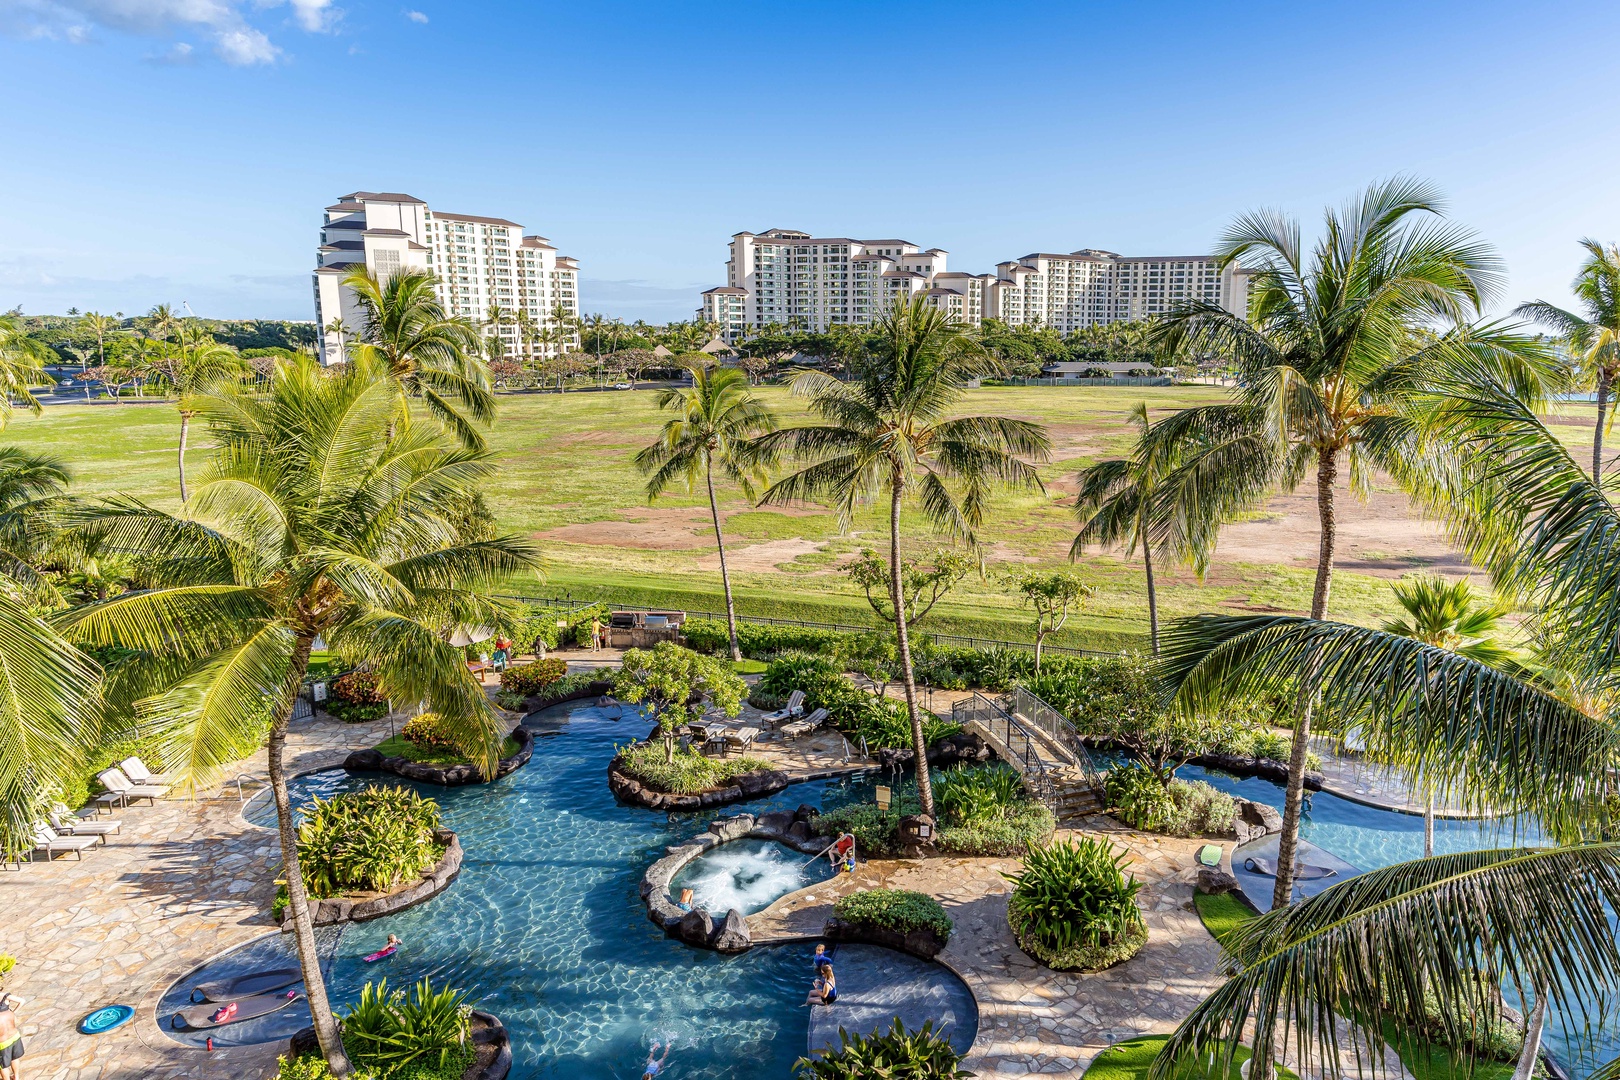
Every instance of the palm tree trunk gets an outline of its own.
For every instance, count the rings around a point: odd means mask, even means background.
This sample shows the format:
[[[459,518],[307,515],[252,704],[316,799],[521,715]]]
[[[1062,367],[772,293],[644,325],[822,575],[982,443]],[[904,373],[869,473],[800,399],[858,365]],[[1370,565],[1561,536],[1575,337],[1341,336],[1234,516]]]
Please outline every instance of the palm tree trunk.
[[[729,641],[732,661],[736,662],[742,659],[739,642],[733,598],[722,534],[722,530],[712,478],[712,463],[706,459],[705,474],[708,494],[719,556],[726,607]]]
[[[918,709],[916,689],[903,597],[900,544],[900,515],[902,495],[901,479],[897,476],[891,478],[891,509],[890,522],[891,544],[891,598],[894,608],[900,666],[904,684],[908,713],[912,729],[917,782],[922,814],[934,817],[934,806],[923,725]]]
[[[295,696],[307,669],[313,638],[300,636],[296,643],[287,689],[276,704],[268,744],[268,769],[277,815],[284,874],[288,895],[288,916],[292,921],[299,963],[318,1042],[332,1074],[338,1077],[347,1076],[351,1070],[325,988],[318,949],[297,853],[297,843],[284,764],[285,739]]]
[[[1426,801],[1424,816],[1424,858],[1432,857],[1434,853],[1435,810],[1432,795]]]
[[[1594,483],[1601,486],[1602,460],[1602,452],[1605,420],[1610,384],[1610,373],[1606,367],[1599,367],[1597,379],[1597,422],[1595,431],[1592,461],[1592,474]]]
[[[1548,987],[1542,986],[1536,989],[1536,1001],[1527,1021],[1523,1048],[1511,1080],[1531,1080],[1540,1051],[1542,1033],[1547,1009]]]
[[[1272,906],[1274,910],[1288,906],[1292,899],[1304,790],[1303,785],[1315,697],[1315,665],[1313,661],[1307,665],[1300,689],[1298,715],[1293,734]],[[1310,617],[1318,621],[1325,617],[1330,590],[1336,533],[1333,490],[1337,469],[1336,452],[1322,449],[1318,458],[1317,497],[1321,532],[1318,563]]]
[[[188,498],[188,493],[186,479],[185,455],[187,447],[189,424],[189,414],[183,409],[180,413],[180,432],[178,454],[178,464],[180,492],[183,504]]]
[[[1156,658],[1159,654],[1159,628],[1156,601],[1156,586],[1150,546],[1144,542],[1143,549],[1146,577],[1147,598],[1149,610],[1151,651]]]

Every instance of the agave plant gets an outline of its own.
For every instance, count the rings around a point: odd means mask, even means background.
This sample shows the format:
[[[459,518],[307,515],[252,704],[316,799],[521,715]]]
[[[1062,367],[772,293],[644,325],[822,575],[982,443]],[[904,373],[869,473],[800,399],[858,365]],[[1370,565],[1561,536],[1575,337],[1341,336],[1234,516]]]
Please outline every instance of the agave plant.
[[[808,1080],[951,1080],[976,1075],[959,1067],[960,1057],[944,1036],[934,1031],[932,1021],[926,1021],[918,1032],[909,1032],[897,1016],[888,1031],[853,1036],[840,1027],[840,1048],[817,1058],[800,1058],[794,1065],[796,1076]]]
[[[408,995],[402,990],[389,991],[386,979],[363,986],[360,1000],[343,1018],[343,1038],[357,1063],[374,1066],[384,1075],[392,1075],[413,1069],[432,1069],[443,1073],[453,1056],[467,1047],[469,1007],[465,992],[448,987],[435,990],[424,976]]]
[[[1146,932],[1136,898],[1143,885],[1123,872],[1129,856],[1101,840],[1085,838],[1076,843],[1061,842],[1029,850],[1022,872],[1003,874],[1015,887],[1009,903],[1009,919],[1020,938],[1054,955],[1083,950],[1094,953]]]

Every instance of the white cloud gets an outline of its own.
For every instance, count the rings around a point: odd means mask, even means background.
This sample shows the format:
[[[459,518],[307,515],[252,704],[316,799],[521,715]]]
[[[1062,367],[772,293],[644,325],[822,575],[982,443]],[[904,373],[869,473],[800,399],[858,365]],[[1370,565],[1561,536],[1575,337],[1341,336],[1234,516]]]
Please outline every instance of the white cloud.
[[[416,10],[409,10],[405,12],[405,17],[412,22],[420,24],[427,24],[430,18],[423,12]]]
[[[212,40],[215,53],[226,62],[240,67],[274,63],[283,53],[264,30],[250,22],[248,13],[290,6],[292,21],[308,33],[333,29],[342,13],[330,0],[0,0],[0,33],[22,38],[56,40],[77,44],[92,40],[98,30],[111,30],[138,36],[167,36],[186,31],[203,34]],[[175,47],[160,56],[172,63],[190,56],[190,48]]]
[[[145,59],[150,63],[165,66],[187,66],[195,62],[194,47],[186,42],[176,42],[170,48],[159,54],[148,55]]]

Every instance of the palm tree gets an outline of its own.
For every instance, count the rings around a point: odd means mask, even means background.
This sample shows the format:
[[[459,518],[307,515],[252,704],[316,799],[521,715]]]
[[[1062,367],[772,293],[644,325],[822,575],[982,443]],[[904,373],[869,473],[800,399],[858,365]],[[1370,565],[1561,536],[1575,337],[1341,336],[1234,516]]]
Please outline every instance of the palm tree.
[[[537,555],[524,539],[461,542],[451,515],[495,469],[486,451],[455,447],[430,426],[397,424],[397,387],[385,364],[363,354],[333,375],[306,358],[280,366],[263,392],[230,382],[197,395],[194,406],[220,444],[188,509],[192,516],[177,517],[124,496],[81,513],[74,532],[107,554],[165,555],[148,563],[154,587],[71,610],[60,621],[73,641],[131,650],[108,683],[107,699],[162,736],[164,764],[192,788],[212,782],[246,737],[268,737],[268,759],[293,929],[318,1040],[335,1075],[349,1071],[324,985],[296,844],[284,756],[288,721],[317,636],[348,659],[364,658],[396,701],[423,701],[454,724],[459,747],[487,771],[493,770],[505,731],[449,634],[455,626],[488,625],[502,614],[485,596],[508,574],[534,567]]]
[[[351,347],[353,357],[384,365],[403,395],[420,398],[432,416],[466,447],[482,450],[486,441],[475,425],[492,423],[496,405],[485,366],[478,360],[479,334],[473,323],[447,315],[435,294],[433,274],[422,270],[403,269],[382,282],[364,266],[356,266],[345,276],[343,284],[352,291],[360,310],[360,330]],[[401,410],[398,420],[408,423],[409,413]]]
[[[1130,457],[1104,460],[1086,468],[1077,475],[1078,493],[1074,509],[1080,525],[1069,555],[1077,561],[1087,544],[1122,545],[1128,557],[1140,546],[1144,560],[1152,653],[1159,654],[1159,625],[1153,556],[1189,563],[1202,579],[1215,545],[1219,525],[1261,493],[1270,478],[1264,471],[1236,469],[1198,452],[1204,447],[1190,436],[1173,443],[1156,438],[1145,401],[1134,407],[1129,416],[1139,433]]]
[[[338,343],[338,352],[340,357],[345,356],[345,336],[348,328],[342,318],[335,316],[323,326],[325,333],[336,335]]]
[[[1035,467],[1024,459],[1046,460],[1051,445],[1041,425],[1000,416],[949,416],[969,381],[995,371],[995,363],[968,329],[922,299],[899,297],[876,327],[877,349],[854,362],[855,380],[847,383],[813,370],[800,373],[792,382],[795,394],[809,398],[809,409],[824,423],[786,429],[760,437],[760,450],[771,456],[787,451],[811,464],[775,483],[764,495],[765,504],[820,498],[830,499],[847,528],[860,501],[886,495],[889,503],[889,584],[923,814],[934,813],[922,722],[919,714],[902,587],[901,509],[908,500],[915,500],[933,527],[972,545],[993,484],[1042,488]]]
[[[1594,480],[1601,481],[1602,453],[1609,394],[1620,372],[1620,245],[1604,245],[1593,239],[1582,239],[1581,244],[1588,252],[1572,288],[1585,313],[1583,317],[1545,301],[1536,301],[1520,305],[1514,313],[1554,327],[1575,351],[1582,366],[1596,384],[1597,414],[1591,469]]]
[[[1336,544],[1335,486],[1342,467],[1358,489],[1373,468],[1399,469],[1392,432],[1406,430],[1398,409],[1431,356],[1462,348],[1462,339],[1487,338],[1502,349],[1525,347],[1523,340],[1502,341],[1490,330],[1459,329],[1434,342],[1422,333],[1437,316],[1463,327],[1500,277],[1499,262],[1471,234],[1438,220],[1442,204],[1435,188],[1400,177],[1373,185],[1342,211],[1326,212],[1323,235],[1307,259],[1297,222],[1267,210],[1241,216],[1216,246],[1222,265],[1245,259],[1254,273],[1247,320],[1211,302],[1193,302],[1170,313],[1154,331],[1154,343],[1162,352],[1195,360],[1209,354],[1232,356],[1243,378],[1238,402],[1186,410],[1158,424],[1158,436],[1172,443],[1196,438],[1206,445],[1200,453],[1225,462],[1225,482],[1250,484],[1261,477],[1290,490],[1314,470],[1321,532],[1310,615],[1318,621],[1326,616]],[[1297,710],[1273,902],[1290,902],[1311,720],[1311,694],[1305,693]]]
[[[65,493],[71,478],[67,466],[58,458],[13,447],[0,447],[0,575],[17,585],[15,599],[58,605],[62,600],[51,580],[41,573],[40,566],[52,555],[56,534],[55,518],[71,504]]]
[[[646,488],[649,503],[665,491],[672,482],[683,479],[689,492],[701,475],[707,492],[720,560],[732,660],[741,661],[733,598],[714,483],[716,465],[753,500],[756,483],[763,482],[763,461],[752,440],[777,428],[776,415],[750,392],[745,375],[736,369],[693,367],[691,387],[663,389],[657,397],[657,407],[678,414],[666,421],[658,441],[636,455],[635,464],[645,474],[651,474]]]
[[[15,401],[22,401],[36,417],[42,412],[42,406],[29,387],[50,381],[43,368],[50,357],[50,350],[29,336],[23,329],[21,319],[14,313],[0,314],[0,430],[11,421]]]
[[[105,366],[106,362],[105,349],[105,337],[118,326],[118,321],[112,317],[96,312],[89,312],[84,315],[83,320],[84,325],[95,334],[97,343],[98,366]]]
[[[1479,603],[1466,579],[1449,582],[1437,575],[1423,575],[1412,580],[1394,583],[1392,590],[1406,616],[1384,621],[1383,630],[1387,633],[1414,639],[1432,647],[1452,652],[1492,667],[1504,668],[1513,661],[1515,654],[1494,639],[1504,630],[1503,621],[1509,609],[1501,603]],[[1434,799],[1432,793],[1426,793],[1424,820],[1424,856],[1434,855]]]
[[[176,331],[176,342],[162,347],[149,365],[167,380],[176,396],[180,421],[180,429],[177,456],[181,502],[187,501],[188,493],[185,456],[187,451],[190,425],[196,414],[194,403],[197,396],[217,381],[242,377],[249,369],[234,348],[216,342],[203,327],[181,324]]]

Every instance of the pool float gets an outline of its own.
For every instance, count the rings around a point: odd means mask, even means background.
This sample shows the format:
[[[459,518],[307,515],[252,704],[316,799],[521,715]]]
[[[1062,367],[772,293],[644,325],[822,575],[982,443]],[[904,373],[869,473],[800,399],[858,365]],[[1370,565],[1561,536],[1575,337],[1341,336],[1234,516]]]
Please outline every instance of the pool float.
[[[192,1001],[221,1002],[263,994],[282,989],[302,981],[301,971],[296,968],[266,970],[197,985],[192,992]]]
[[[395,954],[398,950],[398,946],[391,945],[366,956],[363,958],[363,962],[372,963],[389,957]]]
[[[285,994],[277,993],[252,996],[225,1003],[211,1003],[180,1010],[174,1014],[171,1023],[174,1028],[209,1029],[264,1016],[293,1004],[299,997],[296,990],[288,990]]]
[[[85,1016],[78,1025],[78,1032],[89,1035],[100,1034],[118,1027],[132,1018],[135,1014],[135,1009],[127,1005],[114,1005],[98,1009]]]

